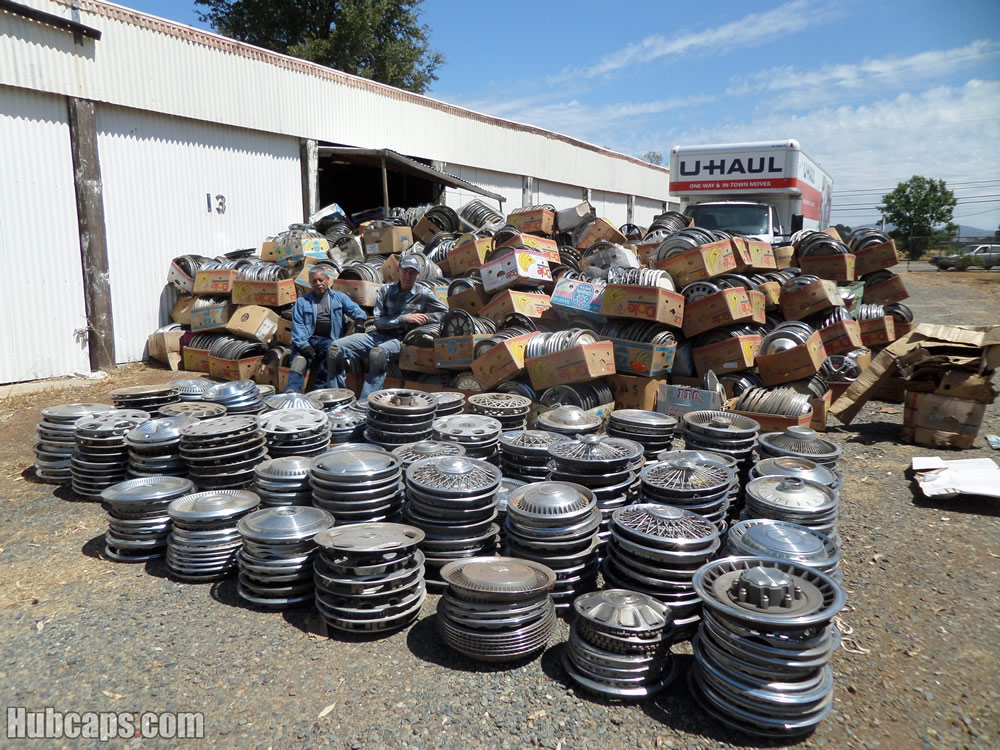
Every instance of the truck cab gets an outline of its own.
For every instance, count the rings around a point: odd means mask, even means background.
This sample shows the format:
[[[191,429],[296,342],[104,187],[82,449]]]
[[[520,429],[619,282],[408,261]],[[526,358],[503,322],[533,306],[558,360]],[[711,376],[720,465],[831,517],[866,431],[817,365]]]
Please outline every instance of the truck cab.
[[[706,229],[716,229],[739,234],[774,244],[781,244],[789,239],[790,234],[784,227],[778,210],[770,203],[751,201],[710,201],[686,205],[684,215],[692,217],[694,226]]]

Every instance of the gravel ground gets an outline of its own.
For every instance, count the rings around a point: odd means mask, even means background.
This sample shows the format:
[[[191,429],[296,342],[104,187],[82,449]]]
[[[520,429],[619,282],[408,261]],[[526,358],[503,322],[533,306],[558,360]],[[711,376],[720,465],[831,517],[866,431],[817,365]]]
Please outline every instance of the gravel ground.
[[[631,704],[602,701],[572,688],[559,663],[568,628],[562,621],[547,652],[528,663],[491,668],[452,653],[437,637],[434,615],[438,596],[430,596],[419,621],[405,631],[376,639],[327,636],[317,615],[307,608],[279,614],[247,608],[238,601],[234,581],[190,586],[167,579],[162,563],[119,565],[99,558],[105,521],[99,505],[75,500],[67,490],[31,482],[31,434],[41,406],[73,400],[95,400],[113,386],[162,381],[165,373],[134,365],[112,376],[110,381],[0,401],[0,437],[6,449],[0,463],[0,571],[0,686],[4,705],[65,711],[204,711],[207,747],[498,747],[601,748],[625,746],[667,748],[761,747],[775,744],[732,733],[705,715],[689,695],[683,679],[655,700]],[[798,747],[984,748],[1000,746],[999,610],[1000,504],[979,497],[932,503],[915,496],[905,472],[911,457],[936,451],[896,443],[903,414],[899,405],[871,401],[851,426],[831,428],[830,435],[845,447],[841,530],[848,605],[841,617],[849,633],[833,661],[836,680],[835,712]],[[918,321],[981,324],[1000,322],[1000,274],[910,274],[906,275]],[[981,435],[1000,433],[1000,408],[989,409]],[[102,746],[177,746],[177,741],[135,739]],[[980,437],[975,448],[945,458],[995,456]],[[684,672],[692,661],[688,643],[674,646]],[[47,741],[48,746],[99,747],[99,741]]]

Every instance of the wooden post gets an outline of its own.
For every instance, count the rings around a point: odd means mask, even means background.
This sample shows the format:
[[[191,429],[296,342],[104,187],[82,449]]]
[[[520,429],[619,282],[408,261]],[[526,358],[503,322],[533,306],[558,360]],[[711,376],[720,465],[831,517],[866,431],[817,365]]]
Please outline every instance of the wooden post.
[[[387,216],[388,216],[390,210],[387,177],[386,159],[382,156],[381,163],[382,177],[383,197],[384,209]]]
[[[92,370],[109,370],[115,366],[115,347],[111,290],[107,249],[107,240],[103,201],[103,190],[99,159],[95,107],[93,101],[68,97],[68,113],[79,231],[90,364]]]
[[[317,141],[313,139],[301,139],[300,144],[300,159],[303,208],[303,221],[308,222],[310,216],[319,209],[318,181],[318,148]]]

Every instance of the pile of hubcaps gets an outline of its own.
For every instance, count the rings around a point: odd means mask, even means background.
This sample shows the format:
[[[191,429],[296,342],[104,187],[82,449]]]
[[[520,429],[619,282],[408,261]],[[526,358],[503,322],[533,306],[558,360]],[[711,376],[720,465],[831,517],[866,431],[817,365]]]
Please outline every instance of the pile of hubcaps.
[[[241,598],[253,604],[276,609],[283,609],[313,602],[314,596],[313,563],[317,550],[313,537],[333,527],[335,518],[325,510],[313,507],[289,506],[257,510],[241,518],[236,526],[244,543],[238,554],[239,574],[238,592]]]
[[[807,527],[784,521],[769,519],[749,519],[733,524],[727,536],[727,554],[739,556],[757,556],[791,561],[817,570],[828,575],[839,584],[843,582],[843,574],[840,568],[841,552],[835,543],[827,536]]]
[[[729,455],[738,462],[740,479],[745,483],[754,462],[753,454],[761,424],[750,418],[729,412],[715,411],[698,411],[685,414],[683,420],[683,433],[686,450],[707,451]]]
[[[177,395],[181,402],[192,401],[201,401],[204,393],[214,385],[210,380],[198,378],[191,379],[182,379],[173,381],[169,384],[177,391]]]
[[[256,414],[261,410],[263,403],[263,395],[255,382],[251,380],[240,380],[217,384],[206,390],[202,395],[202,400],[220,404],[226,407],[228,414]]]
[[[564,441],[566,437],[562,434],[540,430],[518,430],[503,433],[500,439],[501,465],[504,476],[526,482],[536,482],[548,479],[550,457],[547,449],[552,443]]]
[[[309,459],[301,456],[287,456],[264,461],[254,466],[254,490],[260,497],[262,507],[285,506],[307,506],[313,504],[309,479]]]
[[[434,398],[437,403],[436,417],[450,416],[450,415],[462,413],[465,405],[465,396],[461,393],[453,391],[440,391],[429,395]]]
[[[637,592],[621,589],[610,589],[581,595],[572,604],[577,616],[571,627],[569,640],[563,651],[562,661],[567,672],[574,681],[590,691],[617,698],[643,698],[656,695],[668,686],[676,676],[678,668],[669,650],[675,633],[671,611],[658,600]]]
[[[188,467],[188,474],[198,487],[204,489],[236,489],[248,486],[253,481],[255,465],[266,458],[265,437],[253,416],[233,416],[227,415],[187,425],[181,429],[180,453]]]
[[[99,499],[103,489],[125,480],[128,466],[128,449],[125,438],[127,433],[149,419],[149,414],[140,410],[112,410],[92,417],[82,418],[74,423],[74,433],[75,446],[70,463],[73,490],[75,494],[88,499]]]
[[[413,463],[422,459],[443,456],[465,456],[465,450],[463,446],[457,443],[432,440],[426,440],[396,447],[390,452],[400,459],[404,471]]]
[[[501,477],[499,469],[487,462],[460,456],[446,456],[419,460],[410,465],[405,472],[407,500],[404,516],[407,522],[423,530],[426,534],[420,548],[425,552],[429,581],[436,588],[443,588],[439,575],[441,568],[449,562],[459,559],[491,555],[496,551],[499,535],[497,520],[498,493]]]
[[[601,425],[601,419],[586,412],[578,406],[567,405],[557,407],[550,411],[541,413],[536,419],[535,424],[536,429],[572,436],[597,432]]]
[[[124,481],[107,488],[100,494],[107,508],[108,530],[105,535],[105,555],[112,560],[122,562],[140,562],[162,556],[171,528],[168,506],[174,500],[190,493],[195,489],[191,481],[183,478],[163,476],[135,479]]]
[[[506,557],[479,557],[448,563],[440,572],[448,587],[438,605],[438,626],[443,639],[451,648],[474,659],[493,662],[513,661],[538,652],[547,644],[556,626],[555,608],[549,593],[557,581],[555,573],[545,566],[528,560]]]
[[[678,507],[696,513],[715,525],[721,534],[726,529],[726,515],[730,505],[730,495],[733,479],[733,471],[722,463],[707,456],[691,456],[685,458],[671,457],[643,469],[641,476],[641,497],[643,502]]]
[[[646,458],[651,459],[660,452],[671,449],[675,429],[678,423],[675,417],[652,411],[633,409],[612,410],[607,427],[607,434],[613,437],[636,441],[642,444]]]
[[[339,524],[355,524],[397,520],[403,504],[401,461],[397,458],[374,445],[353,450],[337,449],[313,459],[309,466],[313,505],[326,509],[335,516]]]
[[[167,507],[173,525],[167,541],[167,568],[177,579],[193,582],[215,580],[227,575],[237,565],[237,553],[242,543],[237,527],[238,520],[259,506],[259,498],[255,493],[239,490],[217,490],[187,495],[174,500]]]
[[[143,423],[128,432],[125,437],[129,455],[128,468],[129,474],[136,477],[168,475],[173,476],[185,476],[188,469],[180,454],[179,446],[181,429],[187,425],[197,423],[196,419],[184,416],[175,416],[149,420]]]
[[[762,434],[759,439],[758,452],[762,458],[787,456],[807,459],[834,470],[842,452],[842,447],[831,441],[821,437],[812,429],[802,426],[792,426],[781,432]]]
[[[423,538],[423,532],[411,526],[389,523],[371,523],[337,527],[317,534],[314,542],[321,548],[314,564],[316,607],[329,626],[342,631],[368,633],[384,632],[406,626],[417,618],[426,595],[424,579],[424,556],[417,547]]]
[[[843,591],[830,577],[797,563],[760,557],[729,557],[705,565],[695,574],[694,587],[704,604],[704,619],[692,643],[696,664],[689,677],[696,699],[708,713],[726,725],[750,734],[769,737],[790,737],[810,733],[832,709],[833,674],[828,661],[841,640],[832,620],[846,602]]]
[[[457,414],[452,416],[436,418],[433,423],[433,434],[435,440],[458,443],[464,447],[466,455],[472,458],[489,460],[494,463],[499,463],[499,442],[503,429],[500,421],[492,417],[472,414],[468,415]]]
[[[159,415],[159,409],[168,404],[179,402],[179,394],[172,384],[160,384],[127,387],[112,390],[109,395],[117,409],[138,409],[146,412],[155,417]]]
[[[670,608],[678,639],[688,637],[694,630],[699,619],[700,602],[692,587],[692,578],[698,568],[716,555],[721,546],[718,528],[697,514],[675,507],[652,504],[639,504],[617,509],[612,518],[612,536],[602,570],[607,585],[644,593],[662,602]]]
[[[481,393],[468,396],[467,402],[467,410],[469,414],[476,414],[495,418],[501,423],[503,431],[514,430],[522,430],[526,428],[527,417],[530,410],[531,400],[524,396],[506,393]]]
[[[595,589],[599,562],[599,530],[602,518],[595,496],[589,489],[580,485],[566,482],[548,481],[522,486],[508,496],[506,524],[506,547],[509,555],[542,563],[556,572],[557,582],[552,595],[557,607],[568,608],[576,595]]]
[[[336,407],[327,412],[331,444],[338,444],[363,441],[367,420],[366,414],[358,410],[352,408],[348,405]]]
[[[267,452],[273,458],[288,456],[315,456],[324,452],[330,445],[329,423],[327,413],[317,409],[301,409],[284,408],[261,415],[257,418],[258,424],[265,436]],[[282,398],[278,396],[271,398]]]
[[[826,485],[835,491],[839,491],[843,484],[843,479],[838,473],[809,459],[785,456],[777,458],[767,458],[758,462],[751,471],[751,479],[756,479],[762,476],[792,476]]]
[[[354,393],[350,389],[344,388],[326,388],[310,391],[308,397],[320,403],[322,408],[329,411],[342,406],[347,406],[356,400]]]
[[[224,416],[227,411],[225,406],[221,404],[202,401],[198,399],[178,402],[166,405],[160,408],[159,412],[161,417],[174,417],[181,416],[196,419],[203,419]]]
[[[37,424],[36,431],[38,439],[34,446],[36,477],[42,481],[52,483],[67,483],[71,481],[71,459],[75,446],[75,424],[78,420],[114,410],[112,406],[106,404],[84,403],[71,403],[42,409],[42,421]]]
[[[740,520],[756,518],[769,518],[786,521],[808,527],[831,538],[839,547],[840,539],[837,533],[837,521],[839,506],[839,495],[828,486],[791,476],[764,476],[750,482],[746,487],[746,506]]]
[[[263,411],[270,411],[290,409],[299,410],[323,410],[324,405],[311,394],[307,395],[299,393],[283,393],[267,396],[263,402]]]
[[[387,389],[370,394],[367,401],[367,428],[364,434],[366,441],[390,449],[400,445],[427,439],[431,437],[431,431],[437,408],[437,401],[427,393],[406,389]]]

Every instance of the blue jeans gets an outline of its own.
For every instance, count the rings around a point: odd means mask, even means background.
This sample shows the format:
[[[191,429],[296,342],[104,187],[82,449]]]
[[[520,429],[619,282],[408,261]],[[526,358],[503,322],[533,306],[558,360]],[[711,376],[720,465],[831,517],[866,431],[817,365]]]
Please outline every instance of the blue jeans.
[[[345,354],[348,359],[360,359],[368,355],[371,349],[377,346],[385,352],[388,362],[397,361],[401,347],[400,339],[377,332],[371,333],[356,333],[337,340],[332,344]],[[384,367],[381,372],[373,373],[369,371],[365,379],[360,398],[365,398],[373,392],[381,390],[385,382],[388,367]],[[342,371],[338,372],[333,362],[327,362],[327,371],[337,373],[331,377],[331,387],[346,387],[346,373]]]
[[[309,343],[315,351],[315,355],[311,360],[296,347],[292,345],[292,361],[297,356],[304,356],[307,361],[307,369],[315,366],[313,383],[318,389],[327,387],[328,374],[327,365],[327,354],[332,342],[331,338],[314,335],[309,338]],[[290,370],[285,392],[302,393],[304,386],[304,375]]]

